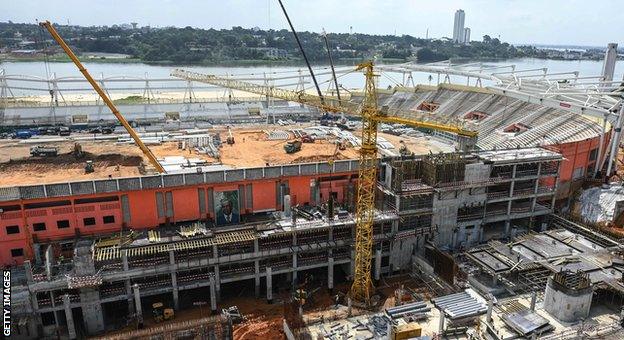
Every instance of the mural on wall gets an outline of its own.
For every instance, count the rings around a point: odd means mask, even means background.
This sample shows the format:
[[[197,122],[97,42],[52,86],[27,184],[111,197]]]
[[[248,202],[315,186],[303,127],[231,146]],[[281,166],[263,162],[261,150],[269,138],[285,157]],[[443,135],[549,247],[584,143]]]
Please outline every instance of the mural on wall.
[[[238,193],[237,189],[236,190],[228,191],[214,192],[214,200],[216,216],[216,224],[219,225],[236,224],[240,222],[240,215]]]

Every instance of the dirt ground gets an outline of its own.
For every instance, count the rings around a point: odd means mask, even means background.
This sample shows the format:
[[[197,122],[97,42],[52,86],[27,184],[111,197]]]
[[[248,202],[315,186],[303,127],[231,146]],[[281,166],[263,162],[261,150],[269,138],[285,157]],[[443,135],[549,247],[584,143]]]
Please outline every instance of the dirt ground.
[[[7,186],[74,181],[138,176],[141,161],[145,164],[150,164],[137,146],[130,144],[118,144],[114,141],[79,141],[86,156],[78,160],[71,154],[75,144],[71,140],[45,144],[58,146],[60,156],[47,158],[31,157],[29,153],[30,147],[37,144],[24,144],[17,140],[1,140],[0,145],[0,186]],[[346,150],[337,150],[334,139],[318,140],[313,143],[303,143],[301,151],[288,155],[284,150],[285,140],[267,140],[266,135],[261,129],[244,128],[233,130],[235,144],[231,145],[223,144],[221,151],[221,163],[233,167],[254,167],[309,162],[346,159],[358,159],[360,149],[348,146]],[[406,138],[380,133],[385,138],[395,146],[394,152],[398,154],[401,139],[405,141],[408,149],[417,154],[441,151],[440,146],[423,138]],[[178,149],[177,142],[166,142],[160,145],[149,145],[150,149],[158,159],[168,156],[181,156],[204,159],[210,164],[219,164],[219,161],[208,156],[192,151]],[[84,168],[86,160],[93,160],[95,172],[86,175]],[[227,135],[226,129],[216,129],[224,142]],[[288,130],[290,127],[276,127],[275,129]],[[76,134],[71,137],[81,136]]]

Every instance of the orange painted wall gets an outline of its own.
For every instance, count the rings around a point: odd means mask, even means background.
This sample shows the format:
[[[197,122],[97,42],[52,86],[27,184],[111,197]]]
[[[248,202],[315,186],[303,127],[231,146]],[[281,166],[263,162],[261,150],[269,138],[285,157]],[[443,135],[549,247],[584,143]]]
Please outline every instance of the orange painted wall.
[[[166,192],[171,191],[173,199],[173,216],[172,223],[202,219],[199,207],[198,188],[206,189],[211,188],[216,192],[220,191],[237,190],[240,185],[252,184],[253,202],[253,211],[275,210],[281,208],[276,205],[276,180],[257,180],[252,182],[228,183],[210,185],[206,184],[150,190],[133,191],[111,194],[81,195],[66,197],[12,201],[0,203],[0,208],[18,205],[20,210],[0,212],[0,263],[5,265],[22,264],[24,257],[11,257],[11,249],[22,248],[28,256],[28,234],[26,226],[35,242],[50,242],[74,238],[78,235],[94,235],[119,231],[122,227],[121,195],[126,194],[128,198],[131,219],[127,227],[135,229],[145,229],[154,228],[167,221],[164,216],[159,219],[156,200],[156,192],[163,192],[163,204]],[[317,176],[303,176],[301,177],[284,177],[284,181],[288,181],[291,195],[295,196],[297,204],[310,203],[310,181]],[[24,209],[24,204],[54,202],[71,200],[71,205],[30,209]],[[118,196],[118,201],[75,204],[74,199],[109,197]],[[333,181],[332,185],[337,193],[340,202],[344,196],[343,187],[347,181]],[[5,227],[13,225],[19,226],[19,233],[8,235]],[[46,230],[34,232],[33,223],[46,223]],[[59,229],[56,223],[60,220],[68,220],[71,227]],[[85,225],[85,218],[95,218],[95,225]],[[114,223],[104,223],[104,216],[113,216]],[[341,173],[333,176],[348,174],[352,173]]]
[[[276,201],[276,181],[271,180],[269,181],[257,181],[252,184],[252,193],[253,211],[261,211],[274,210]]]

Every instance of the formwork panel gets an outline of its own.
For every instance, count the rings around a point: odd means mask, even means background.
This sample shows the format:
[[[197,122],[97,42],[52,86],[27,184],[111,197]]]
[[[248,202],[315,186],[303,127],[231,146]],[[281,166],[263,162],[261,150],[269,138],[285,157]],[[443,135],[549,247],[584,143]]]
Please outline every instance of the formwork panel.
[[[261,168],[254,168],[250,169],[245,169],[245,178],[248,180],[260,179],[263,178],[263,169]]]
[[[332,172],[332,167],[327,163],[318,163],[318,172],[321,173],[328,173]]]
[[[21,198],[23,199],[42,198],[46,198],[44,186],[43,185],[39,185],[37,186],[23,186],[19,187],[20,195]]]
[[[224,181],[224,172],[222,171],[218,171],[220,172],[210,172],[205,174],[206,178],[206,183],[219,183]]]
[[[141,183],[140,178],[124,178],[118,180],[119,184],[119,190],[121,191],[140,190],[141,188]]]
[[[168,187],[183,186],[184,184],[184,175],[182,174],[175,174],[173,175],[163,175],[163,179],[164,187]]]
[[[94,182],[92,181],[87,181],[83,182],[76,182],[70,183],[71,186],[72,194],[91,194],[95,193],[94,186]]]
[[[60,184],[50,184],[45,186],[46,188],[46,193],[47,197],[54,197],[67,196],[71,195],[69,183],[62,183]]]
[[[301,164],[300,167],[301,174],[309,175],[316,174],[317,170],[317,166],[315,162],[314,164]]]
[[[334,172],[346,172],[350,170],[350,161],[336,161],[334,164]]]
[[[238,169],[240,170],[227,170],[226,173],[226,181],[229,182],[241,181],[244,180],[244,174],[245,174],[243,169]]]
[[[0,201],[4,201],[15,200],[20,198],[20,192],[18,188],[16,187],[6,187],[4,188],[0,188]]]
[[[96,192],[101,193],[103,193],[114,192],[118,190],[117,185],[117,181],[115,180],[102,180],[98,181],[94,181],[95,183],[95,188]]]
[[[143,189],[149,189],[160,188],[162,184],[162,181],[161,176],[152,176],[150,177],[141,177],[141,180]]]
[[[282,176],[281,167],[265,167],[264,170],[265,178],[276,178]]]
[[[299,175],[299,166],[297,165],[291,165],[289,166],[283,166],[282,168],[282,172],[284,176],[294,176]]]
[[[199,184],[204,182],[204,174],[202,173],[189,173],[191,174],[186,174],[184,175],[186,184],[189,185],[195,184]]]

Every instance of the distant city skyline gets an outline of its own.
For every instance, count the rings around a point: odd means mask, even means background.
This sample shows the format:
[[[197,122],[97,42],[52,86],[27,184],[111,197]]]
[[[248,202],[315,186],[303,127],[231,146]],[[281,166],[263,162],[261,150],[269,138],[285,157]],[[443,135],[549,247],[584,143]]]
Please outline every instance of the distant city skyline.
[[[617,0],[598,0],[591,2],[580,0],[525,0],[521,1],[469,0],[430,1],[390,0],[382,4],[376,0],[343,0],[339,2],[328,0],[319,0],[311,2],[286,0],[284,2],[297,30],[321,32],[322,28],[329,32],[348,33],[352,25],[354,33],[411,35],[424,38],[428,30],[430,38],[453,37],[453,13],[460,8],[468,13],[464,27],[471,27],[471,40],[481,40],[484,34],[514,44],[602,46],[614,41],[624,46],[623,36],[619,28],[624,20],[624,2]],[[264,29],[287,29],[287,24],[275,0],[234,0],[223,2],[184,0],[136,0],[132,1],[110,0],[91,0],[87,7],[82,0],[65,0],[62,7],[51,1],[31,0],[26,2],[15,1],[2,3],[0,14],[0,21],[6,21],[34,23],[36,19],[45,19],[64,24],[68,23],[85,26],[96,25],[100,26],[136,22],[140,26],[167,26],[207,28],[256,27]]]

